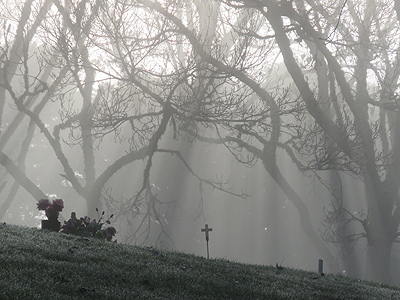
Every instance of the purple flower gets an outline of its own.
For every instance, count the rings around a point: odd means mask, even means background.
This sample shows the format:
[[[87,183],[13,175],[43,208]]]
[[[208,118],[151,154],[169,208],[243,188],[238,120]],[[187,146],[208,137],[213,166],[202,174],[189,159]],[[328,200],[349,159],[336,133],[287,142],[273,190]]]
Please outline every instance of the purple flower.
[[[57,209],[58,211],[62,211],[63,207],[64,209],[64,204],[62,199],[57,199],[53,200],[53,203],[52,203],[56,210]]]
[[[50,204],[45,211],[45,213],[49,220],[50,219],[57,219],[59,214],[59,211],[57,207],[52,204]]]
[[[57,219],[60,211],[62,211],[63,207],[64,207],[63,200],[61,199],[54,199],[52,203],[47,199],[42,199],[38,201],[37,206],[39,210],[45,210],[45,213],[49,220],[50,219]]]
[[[47,199],[40,199],[37,204],[38,211],[39,210],[46,210],[49,205],[50,205],[50,201]]]
[[[90,222],[90,218],[87,216],[86,215],[83,219],[83,221],[87,226]]]

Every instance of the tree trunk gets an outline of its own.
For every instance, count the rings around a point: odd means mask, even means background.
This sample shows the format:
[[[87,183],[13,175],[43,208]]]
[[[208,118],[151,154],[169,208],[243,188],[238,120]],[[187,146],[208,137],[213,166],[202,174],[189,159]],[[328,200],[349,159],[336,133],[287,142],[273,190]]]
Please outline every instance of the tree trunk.
[[[32,195],[35,199],[47,198],[47,197],[40,189],[11,161],[7,155],[0,151],[0,164],[4,166],[10,175],[24,187],[26,191]]]
[[[378,190],[368,176],[365,177],[365,188],[366,198],[368,202],[368,215],[364,225],[368,242],[367,255],[367,266],[365,275],[367,279],[381,282],[390,283],[390,262],[391,250],[398,227],[397,222],[395,223],[392,215],[393,203],[391,200],[390,194],[384,190]]]
[[[391,283],[390,268],[390,261],[391,253],[392,241],[386,240],[376,241],[374,244],[368,246],[367,251],[366,277],[366,279],[376,281],[378,282]]]
[[[101,200],[101,189],[97,190],[99,191],[93,190],[89,193],[89,194],[87,198],[85,198],[86,202],[87,209],[87,213],[86,215],[92,218],[97,218],[97,216],[96,209],[101,213],[103,209],[103,204]]]
[[[264,166],[267,171],[279,186],[296,208],[300,218],[300,225],[308,237],[319,252],[322,257],[326,262],[328,266],[330,272],[334,273],[338,271],[337,263],[327,247],[317,233],[312,225],[311,218],[308,209],[300,197],[293,189],[281,173],[275,161],[271,159],[267,158],[264,161]]]

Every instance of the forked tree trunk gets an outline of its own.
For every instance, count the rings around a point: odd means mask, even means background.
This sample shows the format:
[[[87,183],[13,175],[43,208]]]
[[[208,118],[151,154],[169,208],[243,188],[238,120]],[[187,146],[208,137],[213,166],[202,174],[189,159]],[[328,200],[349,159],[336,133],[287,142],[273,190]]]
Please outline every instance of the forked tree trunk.
[[[92,218],[97,218],[96,208],[100,213],[103,211],[103,204],[101,200],[101,190],[97,191],[92,190],[89,194],[89,195],[86,199],[87,213],[86,215]]]

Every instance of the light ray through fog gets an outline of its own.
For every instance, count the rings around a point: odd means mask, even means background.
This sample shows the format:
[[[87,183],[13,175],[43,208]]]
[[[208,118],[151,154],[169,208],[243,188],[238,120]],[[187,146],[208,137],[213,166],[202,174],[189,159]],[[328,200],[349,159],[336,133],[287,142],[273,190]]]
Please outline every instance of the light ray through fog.
[[[225,258],[249,263],[264,264],[274,264],[283,260],[286,265],[309,270],[315,270],[315,263],[318,253],[311,251],[307,245],[307,238],[298,226],[299,221],[296,211],[282,192],[277,189],[261,165],[251,168],[244,167],[237,163],[228,153],[226,149],[210,145],[202,145],[197,142],[190,149],[184,146],[181,150],[187,161],[198,174],[206,178],[213,178],[213,176],[222,176],[230,179],[229,185],[237,192],[248,190],[254,192],[250,198],[242,199],[204,186],[202,207],[203,214],[196,218],[200,196],[198,192],[198,184],[193,176],[188,176],[179,160],[171,158],[166,159],[161,156],[154,163],[155,168],[152,175],[152,179],[160,189],[159,194],[160,198],[167,202],[172,201],[177,201],[166,209],[165,217],[168,222],[165,226],[167,232],[174,242],[174,246],[177,250],[204,256],[206,250],[204,237],[200,230],[206,222],[214,229],[210,237],[210,256],[216,258]],[[174,170],[173,174],[168,170]]]

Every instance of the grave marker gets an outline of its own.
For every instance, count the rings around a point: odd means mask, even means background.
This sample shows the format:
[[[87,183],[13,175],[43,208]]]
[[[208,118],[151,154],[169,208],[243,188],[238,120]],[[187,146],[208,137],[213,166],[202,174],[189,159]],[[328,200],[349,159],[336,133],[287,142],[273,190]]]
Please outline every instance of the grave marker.
[[[323,274],[323,260],[321,259],[319,259],[318,269],[318,273]]]
[[[205,228],[201,229],[202,232],[205,232],[206,241],[207,245],[207,259],[209,259],[209,244],[208,246],[209,238],[209,232],[212,231],[212,228],[209,228],[207,223],[206,225],[205,223]]]

